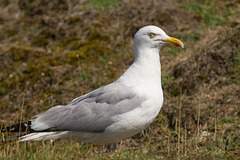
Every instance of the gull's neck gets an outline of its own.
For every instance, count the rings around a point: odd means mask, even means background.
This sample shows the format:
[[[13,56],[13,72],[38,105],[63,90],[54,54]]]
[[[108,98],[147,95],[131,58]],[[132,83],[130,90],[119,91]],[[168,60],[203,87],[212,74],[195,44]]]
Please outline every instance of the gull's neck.
[[[159,57],[160,48],[154,48],[140,47],[136,47],[134,48],[135,54],[134,64],[140,65],[142,67],[147,69],[151,69],[152,70],[160,73],[161,66],[160,61],[160,55]]]
[[[152,84],[156,84],[157,86],[155,87],[161,87],[161,71],[160,58],[159,53],[161,48],[150,48],[146,47],[136,46],[135,48],[134,46],[135,54],[135,58],[134,62],[130,67],[121,77],[122,80],[126,79],[130,79],[135,82],[139,82],[139,85]]]

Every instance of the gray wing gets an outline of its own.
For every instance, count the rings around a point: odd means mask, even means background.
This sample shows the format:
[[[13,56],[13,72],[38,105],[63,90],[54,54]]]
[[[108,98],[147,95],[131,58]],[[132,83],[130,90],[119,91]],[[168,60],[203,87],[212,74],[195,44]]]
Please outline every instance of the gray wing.
[[[114,122],[110,119],[115,115],[125,113],[132,110],[140,105],[145,99],[136,95],[133,91],[126,86],[117,81],[108,85],[107,85],[75,99],[69,104],[66,106],[56,106],[36,116],[36,119],[32,120],[32,124],[31,128],[37,131],[39,131],[54,128],[60,130],[72,130],[94,132],[102,132],[106,128]]]

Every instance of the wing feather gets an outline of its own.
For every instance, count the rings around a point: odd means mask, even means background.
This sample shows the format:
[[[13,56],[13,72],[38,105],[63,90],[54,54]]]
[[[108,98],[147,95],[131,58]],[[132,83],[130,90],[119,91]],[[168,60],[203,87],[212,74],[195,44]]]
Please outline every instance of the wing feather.
[[[139,106],[145,99],[136,95],[136,93],[126,86],[116,81],[106,86],[102,87],[87,94],[79,97],[75,99],[69,104],[65,106],[56,106],[36,116],[35,120],[32,120],[32,124],[31,128],[38,131],[54,128],[60,130],[71,130],[93,132],[101,132],[113,123],[112,117],[115,115],[125,113]]]

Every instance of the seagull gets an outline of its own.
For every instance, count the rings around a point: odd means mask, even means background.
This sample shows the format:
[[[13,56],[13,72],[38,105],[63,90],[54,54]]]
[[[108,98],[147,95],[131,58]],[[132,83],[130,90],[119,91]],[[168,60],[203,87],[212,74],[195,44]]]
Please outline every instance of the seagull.
[[[8,131],[11,132],[22,132],[28,130],[28,134],[23,135],[19,137],[19,141],[35,141],[65,138],[75,138],[85,142],[91,142],[103,145],[113,145],[121,140],[132,136],[140,132],[148,127],[158,114],[163,104],[163,95],[161,83],[161,78],[160,49],[166,44],[184,48],[183,43],[178,39],[170,37],[160,28],[156,26],[150,25],[138,30],[134,37],[134,46],[135,58],[133,63],[121,77],[115,81],[105,86],[99,88],[91,92],[76,98],[66,105],[57,105],[37,115],[31,120],[27,122],[20,123],[1,129],[2,132]]]

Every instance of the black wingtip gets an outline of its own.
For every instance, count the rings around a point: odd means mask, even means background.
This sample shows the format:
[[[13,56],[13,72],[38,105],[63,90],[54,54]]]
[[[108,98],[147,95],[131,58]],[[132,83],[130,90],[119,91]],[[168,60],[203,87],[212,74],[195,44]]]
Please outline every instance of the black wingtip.
[[[1,132],[30,132],[32,131],[31,126],[31,121],[27,121],[29,122],[24,122],[15,124],[7,127],[4,127],[4,124],[1,130]]]

